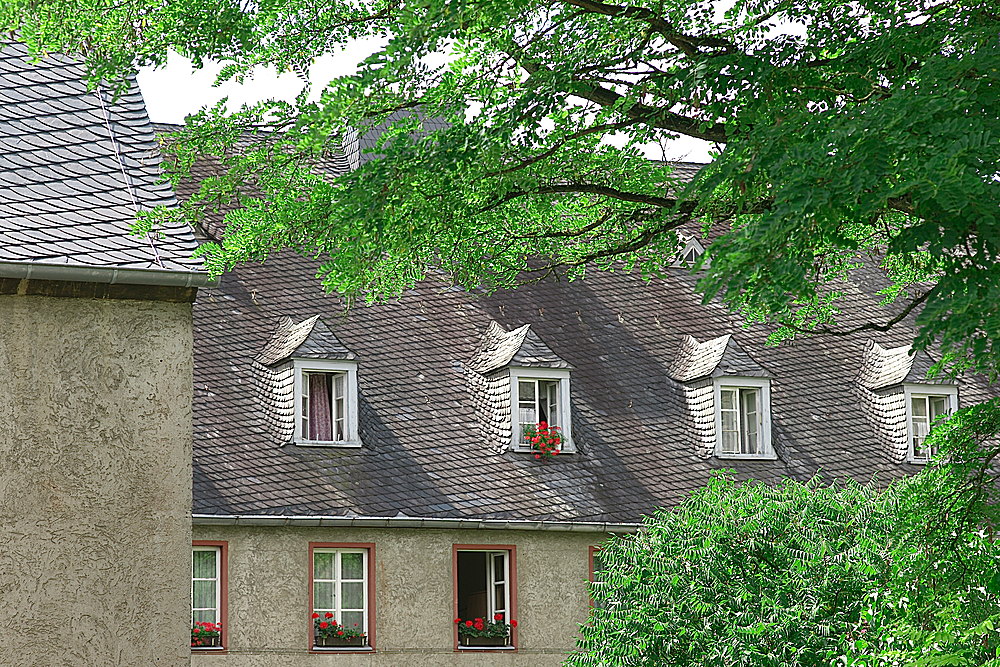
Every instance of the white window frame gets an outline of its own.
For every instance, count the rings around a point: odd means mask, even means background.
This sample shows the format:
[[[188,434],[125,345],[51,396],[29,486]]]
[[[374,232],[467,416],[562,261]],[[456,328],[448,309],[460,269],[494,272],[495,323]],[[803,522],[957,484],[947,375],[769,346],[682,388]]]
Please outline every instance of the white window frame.
[[[223,584],[221,577],[221,571],[222,549],[218,546],[197,546],[192,546],[191,607],[191,620],[193,628],[195,621],[195,612],[199,610],[204,611],[209,608],[194,608],[194,581],[215,581],[215,595],[214,604],[215,618],[211,622],[217,624],[221,622],[221,587]],[[214,578],[198,578],[194,577],[193,564],[195,552],[213,552],[215,555],[215,573]]]
[[[559,388],[557,400],[561,423],[556,424],[560,429],[562,437],[562,445],[560,449],[560,455],[576,452],[572,436],[572,421],[570,395],[570,371],[562,369],[514,367],[510,369],[511,403],[511,435],[510,446],[515,452],[524,453],[531,453],[535,451],[520,442],[519,403],[519,383],[520,379],[533,380],[546,380],[559,382]]]
[[[771,434],[771,411],[770,380],[766,378],[760,378],[729,376],[714,378],[715,453],[716,458],[734,459],[776,460],[777,456],[773,448]],[[759,389],[760,400],[759,411],[760,415],[759,434],[761,454],[745,454],[727,453],[723,451],[722,434],[722,407],[721,394],[723,389]],[[738,404],[737,409],[742,409]]]
[[[342,564],[341,566],[342,555],[346,553],[362,553],[362,580],[352,579],[346,581],[353,583],[361,582],[363,594],[363,623],[361,628],[369,645],[371,641],[369,637],[371,600],[369,598],[369,549],[361,547],[356,548],[350,547],[313,547],[312,552],[312,579],[309,584],[313,589],[312,598],[313,612],[323,614],[327,612],[333,613],[338,624],[343,624],[342,617],[343,609]],[[322,582],[329,582],[334,585],[335,609],[318,608],[315,593],[315,585],[317,581]],[[315,564],[315,559],[317,553],[327,553],[334,554],[334,579],[318,579]],[[350,608],[346,611],[359,611]]]
[[[362,447],[358,431],[358,410],[357,363],[352,361],[305,359],[293,359],[294,377],[294,443],[301,446],[342,447]],[[304,375],[311,372],[322,373],[334,373],[341,372],[346,374],[345,392],[344,399],[345,405],[344,440],[326,441],[309,440],[307,433],[303,433],[302,420],[304,388]]]
[[[922,465],[928,463],[934,454],[919,458],[915,456],[914,441],[915,434],[913,422],[912,398],[935,398],[942,397],[948,400],[948,413],[953,414],[958,408],[958,387],[953,385],[903,384],[906,415],[907,463]],[[930,423],[930,414],[928,418]]]
[[[509,624],[511,620],[511,580],[510,576],[512,555],[511,551],[507,549],[457,549],[455,566],[458,566],[457,558],[460,553],[474,553],[485,554],[486,558],[487,610],[486,619],[491,621],[496,613],[504,613],[504,622]],[[504,585],[504,598],[502,606],[498,606],[495,593],[497,585]],[[495,556],[503,556],[503,571],[499,573],[496,571]],[[496,649],[505,647],[461,646],[462,650],[475,649]],[[457,594],[458,581],[456,573],[455,585]],[[509,635],[508,642],[513,641],[513,636]],[[509,642],[507,647],[513,646]]]

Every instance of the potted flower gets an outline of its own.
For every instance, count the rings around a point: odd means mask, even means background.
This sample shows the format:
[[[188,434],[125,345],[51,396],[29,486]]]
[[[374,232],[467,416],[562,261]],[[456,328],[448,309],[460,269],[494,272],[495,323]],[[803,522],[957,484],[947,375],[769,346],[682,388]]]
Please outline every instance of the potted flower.
[[[510,645],[511,630],[517,627],[517,621],[513,620],[508,623],[504,622],[504,614],[496,613],[492,620],[477,618],[464,620],[460,618],[455,618],[461,645],[466,646],[506,646]]]
[[[350,627],[338,624],[332,613],[328,612],[322,615],[314,612],[312,616],[314,628],[314,642],[317,647],[362,647],[366,645],[367,639],[365,632],[356,626]]]
[[[524,427],[524,436],[534,454],[534,459],[549,459],[559,454],[562,447],[562,435],[558,426],[550,426],[543,421],[535,425],[528,425]]]
[[[221,637],[222,625],[217,623],[205,622],[197,622],[192,625],[191,646],[197,648],[221,647]]]

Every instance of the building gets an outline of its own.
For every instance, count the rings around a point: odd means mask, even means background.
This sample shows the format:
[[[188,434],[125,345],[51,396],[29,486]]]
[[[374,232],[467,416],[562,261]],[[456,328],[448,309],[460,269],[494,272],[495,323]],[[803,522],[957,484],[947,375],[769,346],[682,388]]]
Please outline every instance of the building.
[[[144,107],[134,83],[115,104],[104,89],[88,93],[78,64],[53,57],[31,66],[23,47],[0,41],[0,460],[0,521],[3,547],[0,551],[0,640],[6,665],[180,665],[189,662],[188,544],[190,540],[192,301],[209,278],[191,256],[197,242],[185,226],[166,228],[157,237],[129,233],[137,211],[176,201],[168,186],[158,183],[160,160]]]
[[[977,377],[953,385],[925,380],[929,357],[906,354],[907,333],[808,339],[768,348],[763,327],[746,328],[719,304],[702,305],[684,261],[699,251],[693,239],[668,275],[648,282],[628,273],[594,273],[582,282],[541,282],[516,291],[472,295],[430,278],[393,303],[349,309],[319,287],[315,263],[288,252],[236,269],[211,286],[190,255],[195,240],[181,227],[147,238],[126,233],[135,210],[173,199],[155,179],[160,162],[140,100],[134,92],[115,103],[82,89],[80,69],[63,60],[29,68],[19,48],[7,46],[0,64],[6,103],[0,122],[0,344],[0,440],[6,447],[8,549],[3,565],[7,643],[39,665],[71,658],[75,664],[318,665],[557,665],[572,647],[577,625],[586,620],[594,549],[609,534],[633,531],[644,513],[676,502],[719,469],[771,481],[813,477],[888,480],[914,472],[928,457],[922,442],[935,416],[992,394]],[[874,284],[846,284],[846,325],[869,319],[877,302]],[[521,436],[542,422],[560,427],[559,453],[549,456]],[[465,622],[478,617],[512,623],[507,636],[466,640]],[[191,623],[222,624],[219,633],[188,648]],[[357,145],[330,159],[329,170],[347,169],[363,160]],[[213,218],[198,233],[214,239],[225,232]],[[27,633],[8,629],[27,617],[34,627]],[[191,309],[195,288],[192,400]],[[72,629],[52,642],[52,625]],[[195,173],[203,177],[217,167],[207,161]]]

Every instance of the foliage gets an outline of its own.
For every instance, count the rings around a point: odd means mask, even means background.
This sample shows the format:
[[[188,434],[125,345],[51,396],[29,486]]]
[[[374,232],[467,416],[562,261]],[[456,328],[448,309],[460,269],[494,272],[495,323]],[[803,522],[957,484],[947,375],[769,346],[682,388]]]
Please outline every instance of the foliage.
[[[505,622],[503,614],[497,613],[492,620],[477,617],[473,619],[464,620],[460,618],[455,619],[459,635],[465,637],[490,638],[505,638],[510,636],[512,628],[517,627],[517,621]]]
[[[337,638],[347,640],[365,637],[365,632],[356,626],[350,627],[338,624],[338,623],[331,612],[325,612],[322,616],[318,613],[314,612],[311,617],[313,621],[314,629],[314,636],[318,638]]]
[[[672,510],[662,510],[646,520],[638,535],[615,538],[601,548],[604,570],[592,592],[598,604],[568,665],[827,666],[900,667],[918,665],[1000,666],[1000,546],[995,541],[997,479],[984,443],[1000,434],[1000,400],[964,410],[932,432],[943,457],[919,475],[887,485],[788,481],[774,487],[758,482],[739,482],[724,472]]]
[[[544,421],[534,425],[528,425],[524,427],[524,435],[534,454],[535,459],[550,459],[559,454],[562,447],[562,435],[558,426],[550,426]]]
[[[304,74],[318,55],[337,52],[352,38],[377,38],[386,43],[353,74],[333,80],[313,100],[305,93],[293,102],[266,102],[229,115],[221,106],[200,113],[174,144],[178,174],[200,153],[222,155],[228,174],[205,180],[183,215],[237,202],[224,245],[209,256],[216,271],[287,246],[322,260],[321,276],[330,288],[375,299],[394,295],[432,270],[464,286],[502,286],[555,273],[582,276],[585,267],[620,267],[654,276],[670,263],[678,247],[676,230],[712,225],[711,265],[700,287],[756,319],[782,324],[777,339],[805,330],[882,329],[913,310],[919,327],[918,348],[940,343],[947,367],[995,373],[1000,365],[1000,178],[1000,71],[999,18],[993,0],[733,0],[633,0],[261,0],[6,0],[0,7],[0,26],[19,33],[35,51],[68,50],[86,53],[96,80],[141,64],[164,64],[168,50],[227,62],[221,78],[240,80],[261,63]],[[869,276],[881,273],[888,309],[880,320],[836,323],[844,276]],[[715,143],[718,159],[686,185],[671,165],[647,159],[647,151],[682,134]],[[379,142],[356,170],[335,178],[313,167],[359,135]]]

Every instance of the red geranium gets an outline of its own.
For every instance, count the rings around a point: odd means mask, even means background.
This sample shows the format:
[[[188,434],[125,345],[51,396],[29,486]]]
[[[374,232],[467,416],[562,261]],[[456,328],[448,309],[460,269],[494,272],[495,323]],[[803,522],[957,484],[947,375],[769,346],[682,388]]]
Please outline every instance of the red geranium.
[[[536,425],[528,425],[524,427],[524,436],[534,454],[534,459],[551,458],[560,453],[562,442],[562,437],[558,426],[550,426],[544,420]]]

